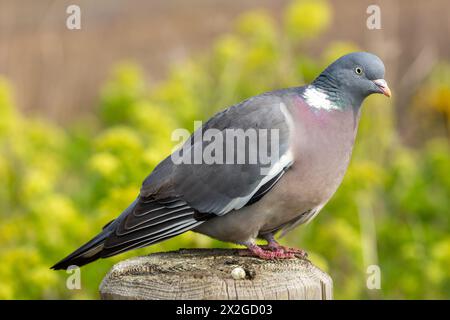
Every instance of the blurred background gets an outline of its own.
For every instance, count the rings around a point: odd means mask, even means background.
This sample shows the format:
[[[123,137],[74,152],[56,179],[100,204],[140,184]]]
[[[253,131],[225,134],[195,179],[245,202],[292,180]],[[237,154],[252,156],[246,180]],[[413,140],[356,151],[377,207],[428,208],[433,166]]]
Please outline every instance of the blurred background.
[[[250,96],[269,90],[308,83],[329,63],[343,54],[357,50],[371,51],[381,57],[386,65],[386,78],[393,92],[392,99],[373,95],[366,101],[351,165],[341,188],[314,221],[293,231],[282,243],[307,249],[312,261],[334,277],[335,299],[450,299],[450,42],[450,4],[446,0],[404,1],[216,0],[170,0],[24,1],[0,0],[0,201],[0,299],[97,299],[100,280],[113,264],[130,256],[183,247],[221,247],[232,246],[190,232],[157,245],[91,264],[81,269],[82,290],[66,289],[67,273],[51,271],[49,267],[97,233],[103,225],[118,215],[138,194],[141,183],[159,161],[169,154],[173,146],[170,137],[172,130],[181,127],[193,130],[193,120],[205,120],[219,110]],[[66,9],[72,3],[81,7],[81,30],[68,30]],[[377,4],[381,10],[381,30],[369,30],[366,25],[368,5]],[[367,267],[378,265],[381,271],[381,290],[369,290],[366,285]]]

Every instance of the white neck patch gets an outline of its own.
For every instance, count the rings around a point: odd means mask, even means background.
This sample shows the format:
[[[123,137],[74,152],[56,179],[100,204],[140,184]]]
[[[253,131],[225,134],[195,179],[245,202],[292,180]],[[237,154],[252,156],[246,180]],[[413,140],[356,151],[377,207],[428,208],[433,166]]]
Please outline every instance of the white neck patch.
[[[337,106],[330,100],[328,95],[322,91],[310,85],[305,90],[303,94],[303,97],[307,103],[311,106],[316,109],[321,109],[329,111],[333,110],[337,110],[341,109]]]

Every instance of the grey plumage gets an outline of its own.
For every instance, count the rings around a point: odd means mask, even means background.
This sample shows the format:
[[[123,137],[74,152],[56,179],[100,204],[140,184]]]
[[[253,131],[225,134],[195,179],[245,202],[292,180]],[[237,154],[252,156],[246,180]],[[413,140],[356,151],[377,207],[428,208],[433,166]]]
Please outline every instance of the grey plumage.
[[[51,268],[62,269],[72,264],[81,265],[135,248],[149,245],[191,230],[222,240],[245,245],[254,253],[263,258],[291,257],[272,238],[277,231],[285,232],[312,219],[333,195],[343,178],[349,162],[357,130],[362,100],[372,93],[391,94],[384,80],[384,65],[378,57],[367,53],[354,53],[343,57],[328,67],[311,85],[274,91],[250,98],[217,114],[191,136],[184,146],[177,151],[180,156],[187,150],[206,149],[211,142],[196,138],[210,128],[225,135],[227,129],[276,129],[279,135],[279,160],[268,165],[257,159],[256,163],[220,164],[175,164],[170,156],[163,160],[145,180],[138,197],[119,217],[105,227],[101,233],[85,245]],[[265,238],[274,249],[274,253],[266,252],[253,243],[257,237]],[[266,166],[268,174],[263,174],[261,169]],[[256,148],[246,144],[245,148]]]

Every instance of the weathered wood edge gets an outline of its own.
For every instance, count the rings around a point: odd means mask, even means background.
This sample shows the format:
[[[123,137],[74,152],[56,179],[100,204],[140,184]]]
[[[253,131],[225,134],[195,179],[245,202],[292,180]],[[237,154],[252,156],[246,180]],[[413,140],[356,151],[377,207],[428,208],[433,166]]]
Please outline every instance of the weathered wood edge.
[[[240,249],[182,249],[175,251],[154,253],[147,256],[135,257],[115,264],[102,281],[99,288],[101,299],[163,299],[178,300],[185,299],[190,300],[215,299],[224,300],[247,299],[278,299],[282,300],[313,299],[329,300],[333,298],[333,285],[331,277],[306,259],[300,258],[268,261],[240,255]],[[239,266],[245,270],[245,279],[235,280],[231,275],[231,271]]]

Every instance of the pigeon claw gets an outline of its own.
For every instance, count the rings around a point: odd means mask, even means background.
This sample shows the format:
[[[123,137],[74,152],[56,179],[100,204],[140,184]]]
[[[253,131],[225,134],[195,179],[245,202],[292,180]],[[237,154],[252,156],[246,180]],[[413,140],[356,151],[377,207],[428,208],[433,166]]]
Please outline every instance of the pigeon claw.
[[[269,242],[269,244],[261,247],[264,249],[268,249],[274,251],[278,251],[280,250],[286,253],[293,254],[294,256],[298,256],[302,258],[306,258],[308,257],[308,253],[304,250],[299,248],[295,248],[284,246],[281,245],[276,242]]]
[[[258,257],[258,258],[266,260],[285,259],[290,259],[295,258],[295,254],[290,252],[287,252],[280,248],[276,249],[270,249],[266,250],[259,246],[255,245],[249,245],[247,250],[242,252],[243,255],[250,256]]]

